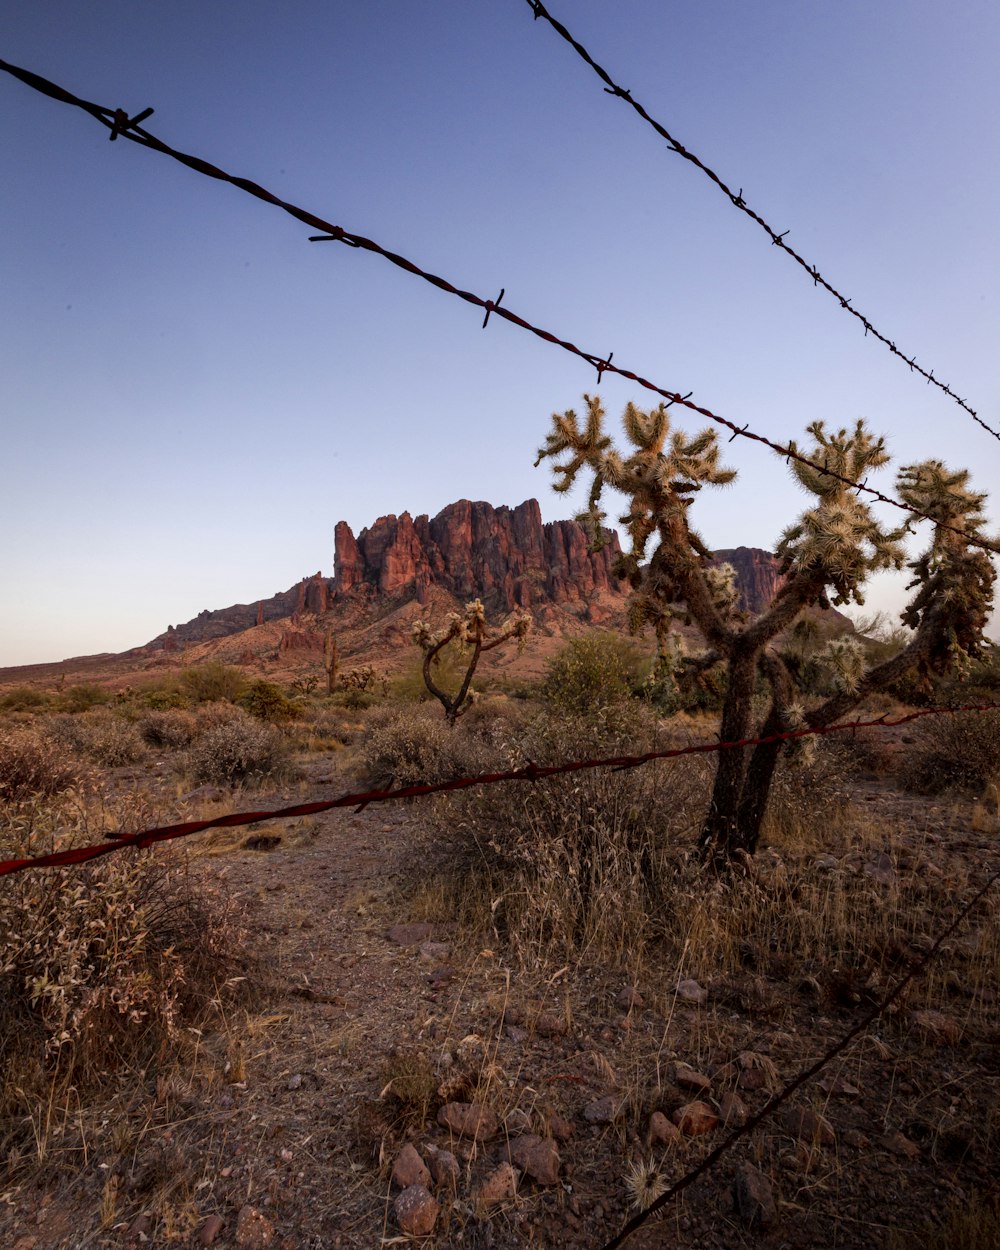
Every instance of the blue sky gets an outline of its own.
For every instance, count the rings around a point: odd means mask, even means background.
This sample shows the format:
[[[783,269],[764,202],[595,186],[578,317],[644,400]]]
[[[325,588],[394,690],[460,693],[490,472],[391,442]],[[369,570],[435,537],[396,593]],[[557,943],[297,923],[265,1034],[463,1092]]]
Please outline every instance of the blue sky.
[[[91,119],[0,74],[0,287],[4,489],[0,502],[0,666],[134,646],[201,610],[266,596],[319,569],[332,573],[333,527],[342,518],[358,530],[387,512],[433,513],[460,496],[512,505],[536,495],[548,520],[575,510],[531,464],[553,410],[577,405],[596,380],[586,366],[495,318],[484,333],[477,312],[360,251],[306,242],[310,231],[278,211],[108,134]],[[862,415],[888,436],[897,465],[933,455],[973,469],[980,488],[1000,491],[998,442],[869,339],[698,172],[672,154],[520,0],[369,0],[365,3],[52,3],[8,3],[0,20],[0,55],[109,107],[154,108],[153,132],[489,297],[504,287],[509,308],[779,441],[800,435],[810,419],[848,424]],[[1000,9],[985,0],[774,3],[552,0],[551,8],[650,111],[735,187],[878,326],[1000,427],[1000,248],[995,209],[1000,189]],[[805,501],[774,453],[740,440],[725,449],[741,476],[734,487],[698,501],[696,523],[711,546],[770,545]],[[611,416],[641,391],[608,376],[600,387]],[[872,591],[873,606],[899,604],[899,581]]]

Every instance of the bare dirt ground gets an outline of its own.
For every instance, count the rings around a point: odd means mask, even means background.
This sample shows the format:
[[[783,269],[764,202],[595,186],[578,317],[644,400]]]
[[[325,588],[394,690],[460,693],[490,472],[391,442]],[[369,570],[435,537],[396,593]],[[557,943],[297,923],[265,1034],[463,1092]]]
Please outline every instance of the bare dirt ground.
[[[850,1027],[886,985],[812,976],[779,948],[739,973],[702,978],[703,1003],[678,994],[678,968],[644,967],[635,979],[593,963],[538,969],[508,966],[502,949],[473,943],[410,892],[444,855],[424,805],[387,804],[360,812],[334,811],[307,823],[208,836],[189,869],[247,904],[250,942],[270,985],[252,1013],[196,1039],[184,1063],[131,1093],[131,1132],[94,1136],[75,1176],[10,1189],[0,1197],[0,1244],[13,1250],[213,1245],[219,1250],[348,1250],[402,1244],[391,1169],[406,1141],[429,1163],[435,1148],[455,1154],[458,1175],[432,1188],[441,1207],[428,1248],[602,1247],[627,1218],[638,1186],[636,1165],[647,1162],[666,1182],[679,1178],[723,1138],[725,1126],[651,1142],[652,1112],[670,1117],[696,1098],[735,1124]],[[998,937],[987,908],[970,919],[935,971],[938,1013],[921,1020],[916,999],[879,1024],[793,1102],[813,1118],[779,1116],[756,1130],[629,1244],[713,1249],[885,1246],[892,1230],[906,1230],[1000,1186],[1000,988],[977,978],[975,951]],[[883,833],[881,847],[811,853],[809,872],[854,874],[887,896],[901,879],[975,881],[996,866],[996,820],[963,800],[913,798],[873,775],[860,781],[854,798]],[[517,1195],[487,1206],[481,1187],[525,1133],[553,1140],[558,1174],[543,1183],[522,1168]],[[732,1186],[739,1162],[750,1161],[769,1181],[777,1209],[768,1227],[752,1227],[733,1209]],[[480,1143],[454,1134],[437,1120],[441,1104],[478,1099],[498,1116],[497,1131]],[[331,758],[313,758],[296,795],[319,798],[345,789]],[[763,855],[762,872],[784,872],[779,856]],[[280,837],[247,850],[245,840]],[[259,805],[289,797],[262,794]]]

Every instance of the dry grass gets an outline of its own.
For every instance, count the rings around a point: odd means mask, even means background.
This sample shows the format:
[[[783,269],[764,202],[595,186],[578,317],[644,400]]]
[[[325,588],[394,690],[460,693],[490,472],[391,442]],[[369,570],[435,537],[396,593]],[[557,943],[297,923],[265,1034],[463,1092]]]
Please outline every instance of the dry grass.
[[[966,790],[978,794],[1000,783],[1000,711],[932,717],[918,724],[904,768],[903,781],[907,787],[919,793],[936,794],[951,789]]]

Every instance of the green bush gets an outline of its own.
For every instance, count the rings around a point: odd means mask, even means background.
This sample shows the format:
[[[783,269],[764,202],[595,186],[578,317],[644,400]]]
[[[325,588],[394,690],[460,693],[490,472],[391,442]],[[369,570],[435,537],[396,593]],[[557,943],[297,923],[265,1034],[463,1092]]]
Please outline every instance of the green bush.
[[[233,709],[230,717],[208,729],[192,744],[187,756],[187,770],[196,781],[229,785],[257,783],[269,778],[280,778],[289,772],[288,744],[279,730],[238,709]]]
[[[71,687],[66,691],[63,697],[65,705],[70,712],[80,712],[111,702],[114,697],[113,692],[99,685],[86,683]]]
[[[276,684],[262,680],[254,680],[235,700],[238,706],[260,720],[272,722],[297,718],[301,714],[301,710]]]
[[[224,664],[218,661],[211,661],[204,664],[188,667],[182,671],[180,679],[181,690],[193,701],[198,703],[223,700],[233,702],[243,693],[247,685],[245,676],[238,668]]]
[[[543,696],[559,710],[575,715],[588,715],[622,702],[641,686],[644,661],[635,644],[619,635],[608,633],[594,633],[569,641],[549,664],[543,686]]]
[[[42,692],[28,686],[19,686],[8,690],[0,699],[0,709],[7,711],[34,711],[46,707],[49,702],[48,696]]]

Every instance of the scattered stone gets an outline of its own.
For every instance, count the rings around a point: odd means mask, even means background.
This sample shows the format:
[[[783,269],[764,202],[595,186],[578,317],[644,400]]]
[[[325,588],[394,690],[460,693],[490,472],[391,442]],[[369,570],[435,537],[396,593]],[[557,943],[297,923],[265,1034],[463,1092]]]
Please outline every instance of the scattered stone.
[[[478,1194],[478,1202],[481,1207],[486,1208],[514,1198],[516,1194],[519,1175],[516,1170],[509,1162],[505,1162],[488,1175],[483,1181]]]
[[[301,1073],[297,1073],[288,1078],[286,1088],[290,1091],[298,1090],[302,1085],[303,1081],[303,1077]]]
[[[439,1109],[437,1119],[439,1124],[459,1136],[482,1140],[492,1137],[498,1130],[498,1119],[493,1111],[476,1103],[451,1102],[445,1104]]]
[[[711,1081],[708,1077],[694,1069],[685,1062],[677,1062],[674,1067],[674,1082],[682,1088],[693,1090],[703,1093],[711,1091]]]
[[[781,1122],[786,1132],[797,1139],[811,1144],[832,1145],[836,1143],[836,1136],[830,1122],[810,1108],[790,1106],[783,1109],[781,1113]]]
[[[838,1095],[848,1097],[855,1097],[860,1096],[860,1089],[851,1084],[839,1075],[829,1075],[820,1079],[817,1083],[822,1091],[830,1095]]]
[[[960,1042],[962,1034],[962,1027],[956,1019],[940,1011],[927,1009],[914,1011],[911,1015],[911,1022],[924,1039],[936,1045],[953,1046]]]
[[[567,1141],[574,1135],[574,1127],[571,1121],[556,1112],[549,1112],[544,1119],[546,1130],[554,1139],[563,1142]]]
[[[695,980],[687,979],[679,981],[676,991],[676,997],[682,1001],[702,1006],[708,1000],[708,992]]]
[[[583,1110],[583,1117],[588,1123],[596,1125],[613,1123],[620,1115],[620,1107],[616,1099],[610,1095],[606,1095],[588,1104]]]
[[[520,1044],[527,1040],[528,1036],[528,1031],[519,1025],[511,1024],[505,1025],[505,1032],[507,1037],[516,1044]]]
[[[181,802],[187,802],[194,801],[213,802],[218,801],[224,798],[223,790],[219,787],[211,784],[206,784],[191,791],[183,796]]]
[[[900,1131],[895,1131],[884,1136],[881,1140],[883,1147],[897,1156],[913,1160],[919,1158],[921,1154],[921,1150],[919,1146],[908,1138]]]
[[[273,1224],[259,1211],[253,1207],[246,1205],[239,1210],[235,1236],[235,1244],[238,1250],[265,1250],[273,1244],[274,1238]]]
[[[644,1006],[644,998],[635,986],[630,986],[622,989],[616,997],[616,1006],[623,1011],[628,1011],[640,1009]]]
[[[453,980],[456,974],[456,969],[451,965],[445,964],[433,970],[428,977],[428,981],[431,988],[435,990],[443,988]]]
[[[830,854],[821,854],[813,860],[813,868],[823,871],[832,871],[840,867],[840,861],[834,856]]]
[[[680,1130],[660,1111],[654,1111],[650,1117],[647,1132],[647,1142],[650,1146],[656,1144],[670,1146],[679,1143],[681,1136]]]
[[[429,923],[420,922],[407,924],[397,924],[390,929],[387,934],[388,940],[398,945],[406,947],[418,945],[430,939],[432,932],[432,927]]]
[[[691,1136],[698,1136],[709,1132],[716,1128],[719,1122],[719,1116],[708,1104],[697,1099],[677,1109],[673,1114],[673,1121],[684,1135]]]
[[[561,1163],[560,1157],[554,1141],[531,1134],[525,1134],[510,1141],[507,1152],[510,1160],[532,1179],[543,1185],[553,1185],[558,1182]]]
[[[414,1186],[429,1186],[431,1182],[431,1175],[419,1153],[412,1144],[407,1143],[400,1151],[395,1160],[391,1178],[393,1183],[399,1188],[404,1190]]]
[[[732,1129],[744,1127],[748,1117],[748,1109],[742,1099],[736,1094],[732,1092],[725,1092],[718,1101],[719,1110],[723,1126]]]
[[[206,1247],[213,1243],[224,1226],[225,1221],[221,1215],[213,1214],[204,1220],[198,1232],[198,1244]]]
[[[280,845],[282,838],[280,835],[253,835],[245,839],[243,846],[247,850],[268,852],[274,850]]]
[[[843,1137],[844,1143],[851,1148],[859,1150],[867,1150],[870,1145],[870,1140],[866,1134],[856,1129],[849,1129],[844,1132]]]
[[[862,866],[864,873],[877,884],[890,885],[895,882],[897,875],[891,856],[883,851]]]
[[[531,1116],[521,1108],[514,1108],[505,1116],[504,1126],[509,1136],[514,1137],[529,1133],[531,1129]]]
[[[35,1250],[37,1244],[37,1238],[30,1234],[26,1234],[18,1239],[10,1250]]]
[[[132,1221],[128,1228],[126,1236],[130,1239],[141,1239],[148,1236],[152,1230],[153,1225],[150,1215],[144,1212],[137,1215]]]
[[[439,942],[427,941],[420,945],[419,952],[420,958],[428,962],[442,962],[448,959],[451,949],[448,944]]]
[[[774,1223],[777,1214],[776,1207],[770,1183],[766,1177],[747,1160],[739,1165],[733,1186],[733,1198],[735,1209],[742,1220],[752,1227],[767,1229]]]
[[[444,1187],[453,1189],[457,1188],[460,1172],[458,1160],[452,1152],[434,1147],[428,1146],[427,1151],[429,1168],[435,1184],[439,1187]]]
[[[402,1191],[397,1197],[394,1204],[395,1216],[401,1230],[409,1236],[427,1236],[433,1232],[440,1210],[439,1204],[423,1185],[414,1184]]]
[[[537,1035],[547,1038],[555,1038],[565,1036],[567,1029],[565,1018],[553,1012],[546,1011],[539,1015],[534,1024],[534,1028]]]

